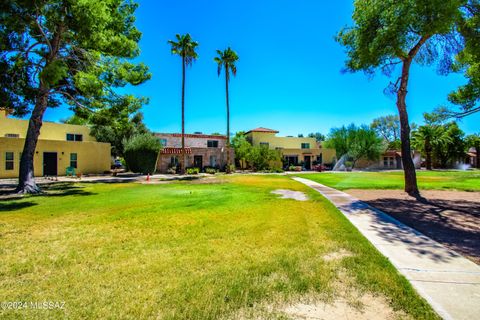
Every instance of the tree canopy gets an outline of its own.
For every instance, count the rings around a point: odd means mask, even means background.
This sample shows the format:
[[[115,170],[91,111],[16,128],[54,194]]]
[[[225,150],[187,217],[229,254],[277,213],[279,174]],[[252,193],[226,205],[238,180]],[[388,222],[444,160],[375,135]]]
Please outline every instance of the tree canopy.
[[[363,71],[372,76],[378,69],[388,76],[396,75],[396,66],[401,66],[400,74],[390,83],[387,91],[397,94],[397,108],[399,112],[402,160],[405,174],[405,191],[413,196],[419,197],[419,190],[417,184],[415,167],[411,156],[410,135],[410,127],[406,101],[411,65],[415,62],[422,65],[436,66],[439,73],[444,74],[455,70],[455,60],[462,62],[462,53],[467,55],[469,59],[464,59],[467,65],[473,66],[475,58],[471,53],[472,49],[478,42],[477,34],[479,29],[465,27],[469,20],[474,26],[477,20],[474,16],[479,4],[478,0],[401,0],[358,0],[354,2],[353,26],[344,28],[337,34],[337,41],[346,48],[347,58],[345,63],[347,72]]]
[[[115,104],[125,98],[114,89],[132,85],[138,85],[151,78],[146,65],[130,61],[139,55],[138,43],[142,33],[134,26],[136,5],[133,1],[113,0],[42,0],[38,1],[8,0],[0,3],[0,98],[4,106],[18,116],[31,114],[20,165],[18,192],[39,192],[34,180],[33,158],[45,110],[49,107],[58,107],[65,103],[76,112],[99,110]]]
[[[345,155],[352,161],[352,169],[358,160],[363,159],[373,161],[378,160],[385,147],[382,140],[373,129],[365,125],[358,127],[352,124],[347,127],[343,126],[339,128],[333,128],[328,136],[326,143],[327,147],[335,149],[336,151],[337,158],[340,158]]]

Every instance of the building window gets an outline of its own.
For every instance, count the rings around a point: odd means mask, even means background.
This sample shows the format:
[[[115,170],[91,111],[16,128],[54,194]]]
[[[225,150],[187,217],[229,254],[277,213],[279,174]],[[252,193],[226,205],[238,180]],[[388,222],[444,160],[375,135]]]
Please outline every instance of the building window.
[[[258,144],[262,147],[266,147],[269,148],[269,143],[267,142],[261,142]]]
[[[207,140],[207,147],[212,148],[218,148],[218,140]]]
[[[21,136],[18,134],[8,133],[4,135],[6,136],[4,137],[9,138],[18,138]]]
[[[296,165],[294,166],[298,165],[298,156],[285,156],[285,161],[287,166]]]
[[[301,143],[301,149],[310,149],[310,143]]]
[[[210,158],[210,166],[212,167],[216,167],[217,165],[217,157],[215,155],[211,155]]]
[[[70,167],[74,168],[78,168],[77,165],[77,153],[71,153],[70,156]]]
[[[162,147],[168,146],[167,145],[167,139],[162,138],[158,140],[160,141]]]
[[[80,142],[83,141],[83,135],[81,134],[75,134],[67,133],[66,138],[67,141],[76,141]]]
[[[6,152],[5,155],[5,170],[14,170],[14,152]]]
[[[383,160],[384,167],[394,167],[394,158],[392,157],[384,157]]]
[[[171,159],[170,164],[173,168],[173,166],[177,166],[179,162],[178,159],[178,157],[176,156],[172,156]]]

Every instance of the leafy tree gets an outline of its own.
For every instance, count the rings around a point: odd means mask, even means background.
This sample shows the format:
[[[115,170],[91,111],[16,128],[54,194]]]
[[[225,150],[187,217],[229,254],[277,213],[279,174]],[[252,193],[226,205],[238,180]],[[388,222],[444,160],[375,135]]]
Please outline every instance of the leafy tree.
[[[463,50],[456,56],[456,62],[452,67],[452,71],[463,71],[465,76],[469,80],[466,84],[461,86],[455,91],[448,96],[448,100],[454,105],[460,108],[457,109],[442,107],[437,109],[437,112],[445,118],[461,118],[480,111],[480,2],[477,0],[467,2],[464,8],[464,15],[460,17],[460,22],[458,25],[458,29],[464,39],[464,45]]]
[[[411,156],[410,139],[410,130],[406,102],[411,65],[414,61],[428,66],[438,62],[439,70],[444,73],[450,71],[455,55],[465,48],[463,40],[466,34],[457,32],[468,16],[468,6],[473,5],[477,8],[478,0],[452,0],[448,1],[434,0],[407,0],[403,1],[379,0],[354,1],[355,8],[353,14],[354,26],[342,29],[337,36],[339,43],[346,47],[348,57],[346,63],[347,69],[353,72],[362,70],[372,75],[379,67],[386,75],[393,75],[396,65],[401,65],[401,73],[397,80],[390,86],[391,92],[395,92],[397,96],[397,107],[401,124],[402,159],[405,175],[405,191],[414,196],[419,196],[414,164]]]
[[[310,138],[315,138],[317,142],[321,142],[326,140],[326,136],[323,134],[319,132],[315,132],[317,133],[309,133],[308,136]]]
[[[232,139],[232,145],[234,149],[236,162],[237,161],[238,161],[239,167],[244,168],[243,164],[241,163],[246,164],[249,154],[252,148],[252,146],[247,140],[244,131],[241,131],[236,133],[236,134]]]
[[[476,151],[476,162],[475,166],[476,168],[480,168],[480,134],[472,134],[465,137],[465,144],[467,151],[472,147],[474,147]]]
[[[128,84],[138,85],[150,78],[147,67],[142,64],[135,64],[127,61],[138,56],[139,52],[138,45],[141,35],[134,25],[135,20],[134,13],[137,5],[131,1],[111,0],[100,1],[92,0],[50,0],[36,1],[11,0],[0,2],[0,98],[4,107],[13,110],[14,115],[21,116],[31,113],[19,170],[19,183],[16,192],[25,193],[36,193],[40,191],[35,182],[33,160],[44,113],[48,107],[57,107],[66,102],[76,113],[85,110],[100,110],[122,98],[114,89]]]
[[[302,138],[305,136],[302,134],[298,134],[297,137]]]
[[[349,135],[349,131],[352,131],[343,126],[339,128],[332,128],[326,140],[325,145],[327,148],[331,148],[336,150],[336,156],[338,160],[343,156],[347,154],[350,148],[350,143],[351,141]],[[352,124],[350,127],[355,125]]]
[[[182,146],[182,160],[181,171],[183,175],[185,172],[186,157],[185,154],[185,92],[185,87],[186,67],[192,65],[195,60],[199,57],[196,51],[195,51],[198,46],[198,42],[192,40],[191,36],[187,33],[188,34],[182,35],[176,34],[176,41],[170,40],[168,42],[171,46],[171,53],[180,56],[182,60],[182,98],[181,102],[182,106],[182,136],[181,140]]]
[[[349,149],[348,154],[352,161],[352,169],[355,168],[355,165],[358,160],[363,159],[374,161],[378,161],[379,157],[383,152],[385,148],[383,141],[377,134],[375,130],[372,129],[364,125],[357,128],[353,126],[350,127],[349,142]]]
[[[125,147],[124,150],[125,160],[129,169],[133,172],[148,174],[155,172],[158,155],[161,148],[161,144],[159,140],[151,134],[147,133],[135,135],[123,141]]]
[[[262,146],[252,146],[247,156],[247,160],[253,170],[258,171],[278,169],[282,169],[280,168],[275,168],[275,163],[278,163],[280,167],[281,167],[281,155],[279,151],[269,149],[268,146]]]
[[[400,121],[398,115],[388,115],[374,119],[370,127],[376,131],[378,135],[380,135],[387,143],[389,148],[393,149],[397,149],[400,144],[398,143],[400,140]]]
[[[239,59],[238,54],[229,47],[223,51],[217,49],[217,54],[218,56],[213,59],[217,64],[217,68],[218,76],[220,76],[222,69],[224,69],[225,75],[226,97],[226,104],[227,126],[227,142],[226,146],[227,152],[227,173],[231,172],[230,171],[230,117],[229,94],[229,90],[230,72],[235,78],[237,70],[236,63]]]
[[[384,144],[381,138],[377,135],[376,131],[364,125],[359,127],[352,124],[347,127],[343,126],[340,128],[332,128],[326,142],[326,147],[335,149],[337,158],[340,158],[345,155],[352,161],[352,168],[354,168],[357,161],[361,159],[365,159],[373,161],[378,160],[378,159],[384,150]]]
[[[148,133],[149,131],[143,121],[143,114],[139,110],[142,105],[142,99],[137,99],[131,96],[125,96],[119,104],[113,105],[95,112],[82,112],[81,115],[75,115],[64,121],[64,123],[86,125],[90,126],[91,130],[90,134],[94,136],[97,141],[110,143],[112,147],[111,151],[113,156],[123,156],[124,145],[124,141],[134,135]]]

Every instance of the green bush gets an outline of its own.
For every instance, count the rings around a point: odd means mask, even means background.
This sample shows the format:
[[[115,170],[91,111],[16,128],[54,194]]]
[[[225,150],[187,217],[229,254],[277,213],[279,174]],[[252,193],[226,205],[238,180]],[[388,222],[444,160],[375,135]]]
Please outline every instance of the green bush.
[[[214,168],[205,168],[205,172],[209,174],[214,174],[218,172],[218,170]]]
[[[199,174],[200,170],[200,169],[195,167],[193,168],[188,168],[187,167],[186,172],[188,175],[192,175]]]
[[[130,137],[132,138],[124,140],[124,152],[125,160],[129,169],[133,172],[146,174],[155,172],[155,167],[159,151],[160,151],[161,147],[159,140],[150,134],[140,134]]]

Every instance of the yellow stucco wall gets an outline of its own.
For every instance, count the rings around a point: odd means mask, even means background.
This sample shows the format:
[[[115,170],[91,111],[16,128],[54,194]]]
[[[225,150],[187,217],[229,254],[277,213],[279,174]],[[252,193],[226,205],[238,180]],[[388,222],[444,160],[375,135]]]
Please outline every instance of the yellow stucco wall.
[[[90,135],[90,129],[85,126],[64,124],[49,122],[43,122],[40,134],[39,139],[44,140],[53,140],[66,141],[66,137],[67,133],[78,134],[83,134],[83,141],[89,141],[94,142],[96,141],[94,137]],[[0,110],[0,137],[5,137],[6,134],[19,134],[21,139],[26,137],[28,125],[28,121],[6,117],[4,110]]]
[[[263,142],[269,143],[269,148],[274,149],[281,148],[280,150],[283,156],[298,156],[298,161],[304,161],[304,155],[313,156],[311,160],[315,161],[317,156],[322,155],[323,163],[332,163],[335,158],[335,150],[319,147],[315,138],[303,137],[277,137],[275,133],[255,132],[248,132],[247,137],[253,146],[258,146]],[[302,143],[310,143],[310,149],[301,149]]]
[[[35,176],[43,176],[43,152],[57,152],[57,171],[58,175],[65,175],[66,168],[70,166],[70,153],[77,153],[77,166],[76,173],[88,174],[101,173],[110,170],[111,162],[111,147],[109,143],[99,143],[89,134],[90,129],[84,126],[60,124],[56,123],[47,122],[43,123],[34,158],[34,172]],[[27,120],[14,119],[6,117],[4,111],[0,109],[0,178],[14,178],[18,177],[20,159],[20,155],[23,150],[28,123]],[[14,152],[14,166],[13,170],[6,170],[6,152]],[[66,141],[66,137],[67,133],[83,135],[83,141]],[[18,134],[20,138],[10,138],[4,137],[8,134]]]
[[[34,172],[35,176],[43,176],[43,152],[57,152],[57,167],[58,175],[65,175],[66,168],[70,166],[70,153],[77,153],[77,166],[76,173],[88,174],[101,173],[110,170],[111,163],[110,148],[110,144],[106,143],[89,142],[53,141],[51,140],[39,140],[37,146],[34,158]],[[0,137],[0,178],[14,178],[18,177],[18,173],[20,161],[20,155],[24,146],[25,139]],[[5,170],[6,152],[14,152],[14,170]]]

